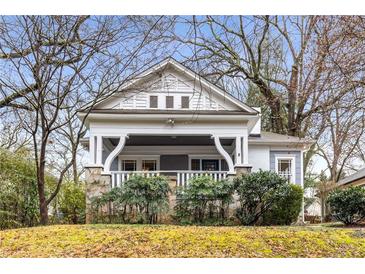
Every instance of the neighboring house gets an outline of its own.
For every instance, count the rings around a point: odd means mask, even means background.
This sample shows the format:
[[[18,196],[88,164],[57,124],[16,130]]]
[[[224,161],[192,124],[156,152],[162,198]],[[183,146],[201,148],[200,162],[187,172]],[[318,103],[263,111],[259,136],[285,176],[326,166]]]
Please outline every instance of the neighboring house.
[[[309,142],[300,138],[261,131],[260,109],[251,107],[238,100],[220,88],[173,59],[169,58],[154,66],[123,86],[120,91],[93,107],[86,120],[86,125],[89,130],[89,137],[82,140],[83,145],[89,149],[89,163],[86,167],[86,179],[90,184],[87,190],[87,201],[111,187],[117,187],[124,183],[133,172],[147,176],[153,176],[160,174],[171,176],[173,182],[182,187],[194,176],[208,173],[215,181],[246,172],[262,170],[272,170],[287,178],[292,183],[303,185],[303,152],[307,149]],[[86,112],[81,111],[78,117],[83,118]]]
[[[343,187],[356,186],[364,186],[365,184],[365,168],[363,168],[356,172],[351,175],[348,176],[339,181],[338,184]]]

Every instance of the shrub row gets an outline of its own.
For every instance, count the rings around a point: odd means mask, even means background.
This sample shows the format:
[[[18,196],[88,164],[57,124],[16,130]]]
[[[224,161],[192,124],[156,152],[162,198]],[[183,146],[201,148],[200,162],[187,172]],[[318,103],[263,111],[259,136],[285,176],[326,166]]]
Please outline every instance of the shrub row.
[[[301,187],[291,184],[274,172],[266,171],[260,171],[255,173],[239,176],[232,181],[226,180],[215,182],[208,176],[202,176],[191,179],[186,187],[177,189],[176,200],[176,205],[170,215],[175,222],[182,224],[227,224],[239,221],[242,225],[288,225],[296,221],[301,209],[303,197],[303,191]],[[168,201],[170,190],[167,178],[161,176],[146,178],[138,176],[134,176],[124,183],[122,187],[113,189],[93,201],[94,214],[96,222],[144,223],[157,224],[162,216],[170,210]],[[106,210],[108,214],[103,214]]]

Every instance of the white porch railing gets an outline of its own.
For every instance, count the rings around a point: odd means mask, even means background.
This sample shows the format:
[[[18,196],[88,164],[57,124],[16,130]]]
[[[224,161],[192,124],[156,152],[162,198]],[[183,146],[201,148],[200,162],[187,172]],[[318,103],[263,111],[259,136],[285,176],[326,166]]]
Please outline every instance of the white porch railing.
[[[182,187],[186,187],[188,183],[188,181],[194,177],[201,176],[209,176],[215,181],[219,181],[225,179],[227,175],[227,171],[177,171],[176,178],[177,186]]]
[[[194,177],[201,176],[209,176],[215,181],[224,180],[227,176],[227,171],[203,171],[181,170],[160,170],[158,171],[111,171],[111,188],[119,187],[132,176],[136,176],[151,177],[162,175],[169,176],[176,176],[176,185],[179,187],[187,187],[188,181]]]
[[[112,188],[117,187],[119,187],[132,176],[138,176],[149,177],[158,176],[160,175],[160,171],[111,171],[111,184]]]

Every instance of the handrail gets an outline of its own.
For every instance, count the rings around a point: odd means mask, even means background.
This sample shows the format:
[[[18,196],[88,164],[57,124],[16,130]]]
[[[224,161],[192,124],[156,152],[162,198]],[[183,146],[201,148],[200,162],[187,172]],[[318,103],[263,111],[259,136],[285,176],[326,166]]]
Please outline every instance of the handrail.
[[[110,172],[115,174],[122,173],[127,173],[131,174],[136,173],[203,173],[201,174],[210,173],[226,173],[229,171],[212,171],[194,170],[157,170],[155,171],[112,171]]]
[[[141,175],[145,177],[154,177],[164,173],[176,173],[176,185],[179,187],[186,187],[190,179],[195,178],[193,177],[204,175],[209,176],[215,181],[226,179],[228,171],[204,171],[198,170],[200,171],[186,170],[157,170],[155,171],[111,171],[111,188],[119,187],[133,175]]]

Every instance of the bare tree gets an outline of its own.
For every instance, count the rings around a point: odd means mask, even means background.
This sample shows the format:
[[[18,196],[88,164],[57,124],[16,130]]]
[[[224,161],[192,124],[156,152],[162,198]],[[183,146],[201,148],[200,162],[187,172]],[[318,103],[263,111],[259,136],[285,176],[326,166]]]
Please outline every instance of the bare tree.
[[[8,73],[1,78],[1,92],[0,107],[15,108],[18,119],[23,121],[24,128],[32,137],[34,154],[37,170],[37,182],[40,208],[41,224],[48,224],[48,206],[58,193],[65,174],[76,164],[76,157],[80,140],[85,131],[84,124],[86,117],[80,122],[77,118],[77,109],[85,107],[87,102],[89,107],[116,92],[121,85],[137,72],[144,69],[146,65],[156,61],[164,51],[161,47],[163,32],[170,24],[170,20],[166,20],[162,17],[100,17],[78,16],[26,16],[7,18],[3,17],[1,23],[0,50],[3,67],[8,69]],[[57,185],[47,196],[45,190],[46,172],[52,170],[57,170]],[[49,153],[56,143],[60,146],[61,139],[63,148],[70,147],[59,159],[54,159],[57,154]],[[46,163],[61,163],[57,169],[51,168]]]
[[[339,181],[344,176],[344,172],[348,164],[357,157],[355,151],[359,144],[360,140],[364,140],[365,118],[364,108],[358,105],[363,105],[363,100],[357,103],[351,100],[351,106],[347,106],[337,107],[326,115],[325,123],[327,126],[318,141],[318,154],[326,161],[330,175],[329,179],[335,183]]]
[[[186,35],[174,35],[179,41],[192,45],[192,61],[205,63],[202,73],[211,77],[218,83],[228,87],[237,85],[231,85],[227,82],[242,82],[240,92],[247,92],[248,84],[253,84],[270,110],[270,126],[269,130],[280,133],[286,133],[296,136],[305,136],[310,126],[311,118],[314,114],[327,111],[348,92],[348,81],[344,81],[339,69],[352,57],[345,49],[346,41],[337,39],[337,43],[332,43],[338,35],[337,29],[332,30],[332,26],[337,26],[340,19],[336,18],[329,20],[315,16],[260,16],[250,17],[238,16],[218,17],[208,16],[206,17],[194,17],[183,22],[189,27]],[[337,84],[337,89],[329,89],[329,87]],[[347,76],[352,77],[353,73]]]
[[[20,121],[14,117],[12,110],[0,112],[0,133],[1,131],[0,140],[0,148],[12,151],[12,152],[16,152],[23,149],[27,149],[31,141],[31,136],[30,136],[24,132],[23,127],[22,121]]]

